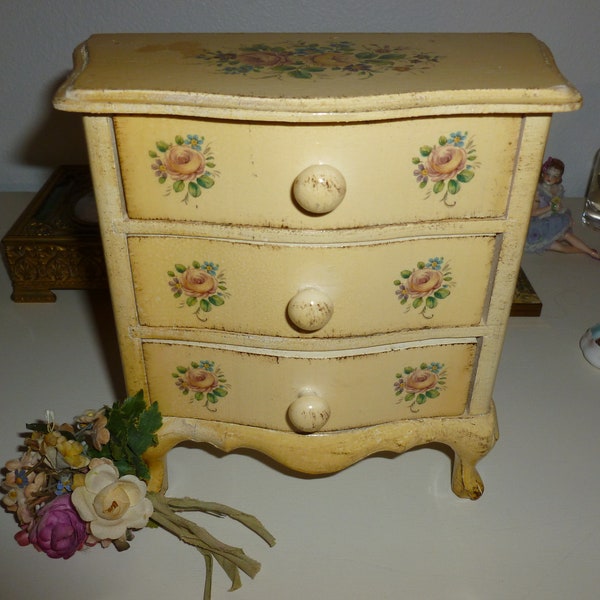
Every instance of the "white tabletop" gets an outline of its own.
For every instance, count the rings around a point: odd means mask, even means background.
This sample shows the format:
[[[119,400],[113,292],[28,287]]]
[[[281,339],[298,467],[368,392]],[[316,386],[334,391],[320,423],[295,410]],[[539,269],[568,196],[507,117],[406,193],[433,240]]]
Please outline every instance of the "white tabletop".
[[[315,478],[294,475],[248,451],[228,455],[189,447],[172,450],[169,461],[170,495],[196,497],[228,504],[258,516],[279,541],[272,549],[239,525],[210,517],[199,519],[211,532],[262,562],[263,568],[254,582],[244,577],[242,590],[227,594],[227,578],[215,567],[213,599],[361,600],[365,599],[488,600],[590,600],[598,598],[598,566],[600,562],[600,531],[598,515],[600,492],[600,371],[589,365],[580,354],[577,342],[585,329],[600,320],[600,264],[586,257],[550,254],[525,256],[524,268],[544,304],[541,318],[511,318],[495,391],[501,434],[498,444],[479,466],[487,490],[478,502],[457,499],[450,490],[450,457],[440,447],[421,449],[397,457],[390,455],[372,457],[334,476]],[[43,417],[46,408],[54,409],[57,419],[67,421],[87,408],[113,402],[124,394],[109,303],[106,294],[59,290],[56,304],[16,304],[10,300],[10,284],[6,271],[0,268],[0,377],[3,409],[0,424],[0,462],[19,456],[17,449],[25,423]],[[127,552],[93,548],[66,561],[51,559],[29,547],[21,548],[11,539],[17,529],[10,514],[0,515],[2,596],[11,600],[57,598],[64,600],[200,598],[204,569],[202,556],[162,530],[141,530]],[[9,228],[32,195],[0,193],[0,236]],[[576,225],[588,241],[600,248],[600,234]],[[580,199],[570,203],[577,218],[582,210]]]

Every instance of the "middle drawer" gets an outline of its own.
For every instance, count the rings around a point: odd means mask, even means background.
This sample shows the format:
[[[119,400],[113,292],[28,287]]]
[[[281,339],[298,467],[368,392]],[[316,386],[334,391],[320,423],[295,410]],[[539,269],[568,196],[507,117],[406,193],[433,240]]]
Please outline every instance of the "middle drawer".
[[[490,283],[490,275],[496,252],[496,235],[480,235],[403,239],[365,244],[324,245],[274,244],[186,237],[139,235],[128,238],[139,323],[143,326],[211,330],[297,338],[298,333],[318,337],[347,337],[437,327],[456,327],[477,325],[481,322]]]

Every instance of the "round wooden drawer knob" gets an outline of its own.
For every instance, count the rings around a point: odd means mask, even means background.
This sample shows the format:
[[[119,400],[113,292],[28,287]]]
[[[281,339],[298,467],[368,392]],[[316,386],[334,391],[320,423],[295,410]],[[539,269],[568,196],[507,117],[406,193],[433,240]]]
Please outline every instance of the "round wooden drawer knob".
[[[317,331],[326,325],[329,321],[333,313],[333,303],[327,294],[316,288],[306,288],[298,292],[289,302],[287,308],[287,313],[290,320],[295,326],[304,331]]]
[[[341,203],[346,193],[346,182],[344,177],[338,169],[329,165],[312,165],[303,170],[296,178],[293,185],[293,192],[295,200],[302,208],[311,213],[320,214],[331,212]]]
[[[319,431],[326,423],[330,416],[330,407],[326,402],[312,391],[304,391],[288,408],[288,417],[291,424],[298,432],[305,433],[313,433]]]

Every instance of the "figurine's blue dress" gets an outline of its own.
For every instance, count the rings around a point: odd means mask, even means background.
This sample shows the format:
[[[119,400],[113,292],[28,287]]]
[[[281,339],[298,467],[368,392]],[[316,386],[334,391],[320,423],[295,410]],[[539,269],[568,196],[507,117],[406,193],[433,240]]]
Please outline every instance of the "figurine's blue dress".
[[[563,212],[547,213],[542,216],[531,216],[525,247],[525,252],[542,252],[548,249],[552,243],[561,239],[571,230],[572,224],[571,212],[567,210]],[[564,189],[562,185],[554,185],[549,189],[540,184],[537,186],[536,197],[539,201],[539,207],[542,208],[549,206],[553,198],[558,197],[562,198],[564,194]]]

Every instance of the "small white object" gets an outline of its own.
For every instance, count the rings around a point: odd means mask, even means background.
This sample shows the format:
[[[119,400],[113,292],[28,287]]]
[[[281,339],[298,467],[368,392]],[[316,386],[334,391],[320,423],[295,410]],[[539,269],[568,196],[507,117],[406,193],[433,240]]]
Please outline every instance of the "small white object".
[[[600,368],[600,346],[597,342],[600,338],[600,322],[587,330],[586,331],[580,340],[580,347],[584,356],[588,362],[597,368]]]

